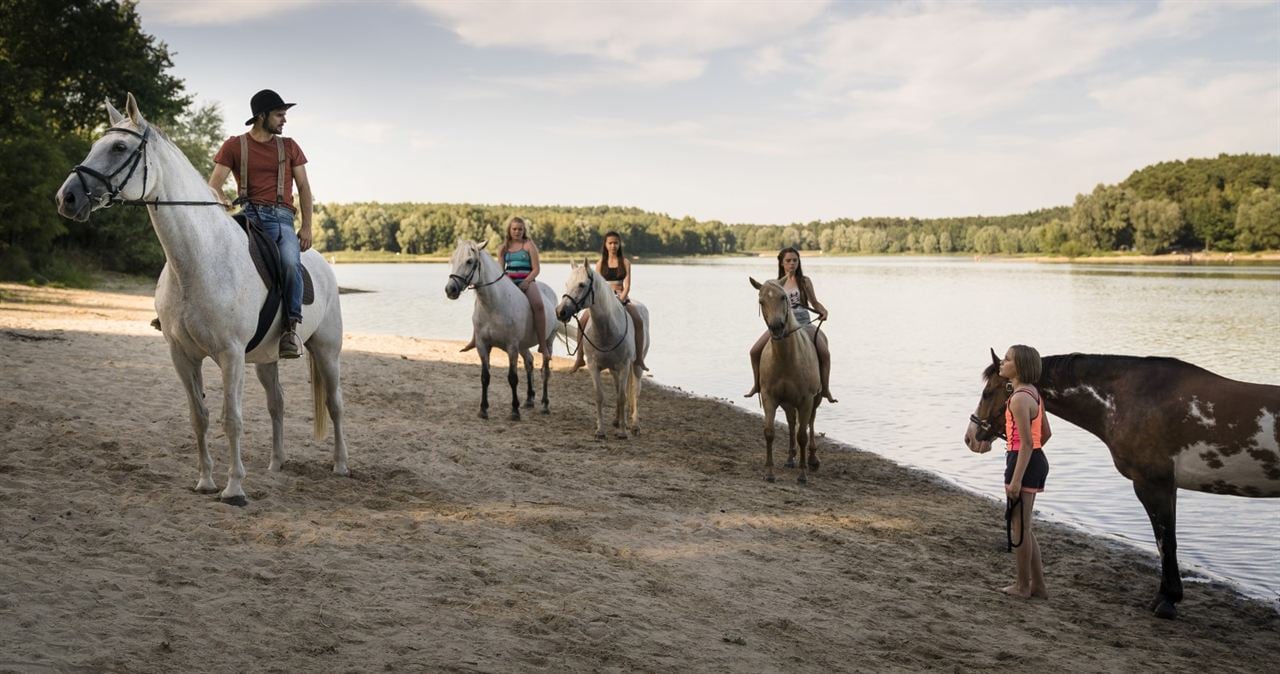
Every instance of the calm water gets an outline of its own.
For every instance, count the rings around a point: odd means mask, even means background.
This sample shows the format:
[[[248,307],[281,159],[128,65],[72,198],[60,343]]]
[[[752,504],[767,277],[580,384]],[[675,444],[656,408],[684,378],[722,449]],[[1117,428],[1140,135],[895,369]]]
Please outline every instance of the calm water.
[[[821,408],[818,428],[829,436],[905,464],[930,470],[968,489],[1002,499],[1003,452],[975,455],[963,447],[962,437],[979,392],[989,346],[1001,353],[1011,343],[1033,344],[1045,355],[1075,351],[1177,357],[1231,378],[1280,385],[1280,269],[1064,265],[911,258],[809,259],[803,263],[831,317],[825,325],[833,350],[832,390],[842,403]],[[635,265],[635,297],[650,307],[654,343],[647,361],[657,381],[758,410],[758,403],[740,398],[751,383],[746,351],[763,329],[748,275],[765,280],[777,271],[773,258]],[[1280,499],[1249,499],[1180,491],[1178,507],[1179,554],[1183,569],[1234,582],[1245,594],[1271,600],[1280,598]],[[1150,525],[1128,482],[1113,467],[1108,450],[1094,437],[1059,419],[1049,449],[1052,467],[1048,491],[1036,504],[1045,515],[1155,552]],[[442,293],[448,272],[444,264],[336,266],[340,285],[376,292],[342,297],[347,330],[460,340],[470,335],[471,295],[451,303]],[[1001,308],[1010,305],[1013,289],[1039,309],[1028,318],[1001,315]],[[551,264],[540,277],[560,295],[569,265]]]

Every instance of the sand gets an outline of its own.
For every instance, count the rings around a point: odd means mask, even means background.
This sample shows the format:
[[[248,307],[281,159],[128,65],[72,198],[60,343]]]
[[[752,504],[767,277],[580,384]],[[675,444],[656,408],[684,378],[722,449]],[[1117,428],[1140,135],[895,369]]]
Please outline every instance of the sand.
[[[150,328],[150,287],[124,283],[94,291],[0,287],[0,671],[603,671],[796,672],[921,670],[1274,671],[1280,658],[1280,617],[1275,603],[1244,600],[1222,585],[1190,581],[1178,621],[1156,620],[1145,608],[1157,584],[1154,546],[1139,552],[1054,524],[1039,529],[1052,600],[1026,602],[999,593],[1012,576],[999,505],[874,455],[823,440],[821,469],[804,487],[784,468],[776,484],[763,482],[761,420],[731,405],[645,382],[639,437],[595,441],[590,380],[557,360],[549,415],[506,420],[507,391],[495,387],[495,418],[478,420],[479,381],[476,355],[456,353],[459,343],[349,333],[343,360],[351,479],[331,474],[331,437],[313,442],[305,363],[282,364],[288,406],[286,469],[269,474],[270,423],[256,377],[246,377],[245,452],[249,506],[237,509],[195,492],[196,458],[187,409],[161,335]],[[224,484],[227,458],[220,424],[213,423],[215,477]],[[220,379],[210,362],[204,375],[212,416],[220,414]]]

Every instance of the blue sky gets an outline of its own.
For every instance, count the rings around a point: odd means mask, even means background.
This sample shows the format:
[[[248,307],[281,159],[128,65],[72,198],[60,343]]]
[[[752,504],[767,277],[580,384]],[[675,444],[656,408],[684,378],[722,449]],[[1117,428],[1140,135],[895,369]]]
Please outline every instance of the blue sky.
[[[319,201],[398,201],[631,206],[704,220],[781,224],[842,217],[1006,214],[1071,203],[1075,196],[1154,162],[1231,153],[1280,153],[1280,2],[1049,3],[861,2],[365,2],[274,0],[184,2],[140,0],[143,28],[169,45],[179,75],[199,101],[221,105],[229,134],[242,132],[252,93],[271,87],[296,104],[285,130],[309,154],[311,182]]]

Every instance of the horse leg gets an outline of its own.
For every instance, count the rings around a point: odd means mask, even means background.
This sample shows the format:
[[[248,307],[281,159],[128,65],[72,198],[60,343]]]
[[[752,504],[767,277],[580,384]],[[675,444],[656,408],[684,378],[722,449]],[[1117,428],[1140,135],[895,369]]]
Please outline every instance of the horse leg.
[[[595,405],[597,421],[595,436],[597,440],[604,440],[606,436],[604,431],[603,410],[603,394],[602,371],[597,367],[597,363],[592,363],[589,369],[592,375],[595,395]]]
[[[218,490],[212,476],[212,462],[207,443],[207,432],[209,424],[208,410],[204,402],[202,371],[202,359],[193,359],[178,350],[176,346],[171,343],[170,348],[172,360],[179,378],[187,395],[192,426],[196,438],[198,479],[195,489],[198,493],[213,493]]]
[[[508,347],[507,352],[509,361],[508,370],[508,380],[511,390],[511,412],[510,419],[516,421],[520,420],[520,402],[518,382],[519,352],[518,347]]]
[[[266,393],[267,405],[272,421],[272,456],[269,466],[269,472],[281,472],[285,459],[283,440],[283,430],[284,400],[282,388],[279,381],[278,364],[274,362],[259,364],[255,367],[258,378]]]
[[[766,443],[766,450],[765,467],[766,471],[765,480],[772,483],[776,480],[774,473],[773,446],[775,431],[775,425],[776,403],[766,395],[762,393],[764,408],[764,435]]]
[[[632,434],[638,434],[639,430],[639,424],[638,403],[640,391],[642,384],[642,377],[638,366],[632,370],[632,375],[630,381],[629,401],[630,409],[630,421],[629,428]]]
[[[223,426],[229,450],[230,460],[227,485],[220,494],[219,499],[224,503],[237,506],[247,505],[247,499],[242,487],[242,482],[246,474],[242,459],[241,441],[243,428],[242,413],[242,401],[245,365],[243,353],[238,350],[222,353],[216,358],[222,371],[224,391],[223,414]]]
[[[821,397],[815,397],[812,408],[808,416],[807,425],[808,436],[809,440],[808,445],[808,468],[812,471],[819,471],[820,463],[816,451],[817,446],[815,429],[816,413],[821,401]]]
[[[523,408],[528,409],[533,408],[535,396],[533,372],[534,368],[534,361],[532,353],[530,349],[522,349],[520,355],[524,363],[526,375],[526,399]]]
[[[613,424],[616,428],[615,437],[622,439],[628,439],[628,432],[625,424],[630,384],[631,364],[624,364],[613,370],[615,389],[615,419]]]
[[[1133,481],[1135,493],[1145,508],[1152,525],[1162,567],[1160,589],[1148,607],[1158,617],[1169,619],[1176,618],[1176,604],[1184,598],[1176,554],[1175,518],[1176,512],[1176,488],[1172,479],[1146,479],[1140,478]]]
[[[549,407],[548,390],[548,385],[551,374],[551,359],[543,357],[542,362],[541,370],[542,378],[542,392],[540,413],[545,415],[550,413]]]
[[[488,411],[489,405],[488,394],[490,382],[490,348],[488,344],[478,345],[477,350],[481,360],[481,374],[482,396],[479,417],[483,419],[489,419]]]
[[[347,464],[348,456],[342,422],[344,405],[340,383],[340,368],[341,332],[335,339],[327,335],[323,339],[318,332],[306,344],[311,367],[313,396],[315,400],[314,436],[317,441],[323,439],[323,414],[326,410],[334,428],[333,473],[344,476],[350,475]]]
[[[783,407],[788,426],[788,436],[789,444],[787,461],[785,462],[784,467],[789,469],[793,469],[797,467],[796,456],[797,458],[796,439],[796,427],[797,419],[795,407],[788,408],[785,404]]]

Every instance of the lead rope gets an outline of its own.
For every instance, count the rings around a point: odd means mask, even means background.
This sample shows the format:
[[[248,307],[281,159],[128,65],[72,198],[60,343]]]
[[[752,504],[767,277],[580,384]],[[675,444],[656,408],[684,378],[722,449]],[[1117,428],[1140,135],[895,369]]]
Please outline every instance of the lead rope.
[[[1015,499],[1006,499],[1005,517],[1006,525],[1007,552],[1012,552],[1015,548],[1019,547],[1023,544],[1025,537],[1025,533],[1016,544],[1013,542],[1012,531],[1012,523],[1015,507],[1019,512],[1019,520],[1021,525],[1025,526],[1025,515],[1023,501],[1021,494]]]

